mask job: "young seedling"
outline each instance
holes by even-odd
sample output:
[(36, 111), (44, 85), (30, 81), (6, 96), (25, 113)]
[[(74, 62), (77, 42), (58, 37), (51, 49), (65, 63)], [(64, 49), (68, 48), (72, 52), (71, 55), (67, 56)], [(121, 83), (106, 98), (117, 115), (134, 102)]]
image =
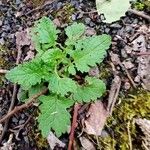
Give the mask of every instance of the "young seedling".
[[(43, 18), (36, 22), (31, 32), (32, 39), (34, 43), (37, 53), (34, 59), (28, 62), (25, 62), (12, 69), (6, 74), (6, 78), (12, 82), (19, 84), (24, 91), (26, 91), (29, 97), (39, 92), (46, 87), (48, 88), (48, 93), (39, 97), (38, 100), (40, 104), (39, 107), (40, 113), (38, 117), (39, 128), (41, 131), (43, 136), (46, 137), (52, 129), (58, 137), (67, 131), (67, 129), (70, 124), (70, 119), (71, 117), (69, 112), (67, 109), (74, 105), (75, 102), (81, 103), (94, 101), (98, 98), (102, 96), (106, 89), (105, 83), (101, 80), (95, 77), (88, 76), (89, 69), (95, 66), (102, 61), (106, 55), (106, 51), (109, 47), (111, 43), (111, 37), (105, 34), (96, 36), (86, 37), (84, 33), (85, 32), (85, 28), (84, 24), (80, 23), (74, 23), (70, 26), (65, 29), (65, 33), (67, 36), (66, 42), (62, 44), (57, 42), (59, 32), (56, 28), (51, 20), (47, 17), (43, 17)], [(76, 75), (85, 73), (83, 74), (81, 83), (76, 79)], [(24, 102), (28, 101), (24, 96)]]

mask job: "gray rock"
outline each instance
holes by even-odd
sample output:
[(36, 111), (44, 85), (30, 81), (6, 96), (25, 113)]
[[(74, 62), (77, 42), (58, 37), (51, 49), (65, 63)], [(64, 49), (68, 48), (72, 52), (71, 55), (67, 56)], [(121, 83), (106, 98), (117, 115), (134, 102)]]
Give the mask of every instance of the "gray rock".
[(18, 123), (18, 119), (15, 117), (13, 117), (12, 120), (12, 122), (17, 123)]
[(85, 18), (85, 22), (88, 26), (90, 24), (91, 20), (90, 18)]

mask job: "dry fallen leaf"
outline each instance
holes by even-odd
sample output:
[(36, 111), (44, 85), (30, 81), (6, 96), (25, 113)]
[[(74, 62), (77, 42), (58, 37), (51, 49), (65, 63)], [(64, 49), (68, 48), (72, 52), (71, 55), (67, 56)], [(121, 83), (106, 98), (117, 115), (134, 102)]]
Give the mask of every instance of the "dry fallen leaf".
[(144, 119), (139, 119), (141, 118), (135, 120), (136, 124), (140, 127), (144, 135), (143, 140), (144, 143), (147, 148), (150, 149), (150, 120)]
[(27, 52), (27, 55), (24, 59), (24, 61), (32, 60), (33, 59), (35, 55), (33, 51), (32, 52), (31, 50)]
[(22, 46), (29, 45), (31, 44), (31, 40), (29, 36), (28, 35), (27, 30), (23, 30), (25, 31), (16, 32), (15, 37), (16, 35), (16, 43), (18, 49), (19, 47), (19, 50)]
[(53, 150), (57, 144), (60, 148), (61, 147), (64, 148), (65, 146), (65, 144), (58, 139), (52, 132), (50, 132), (47, 138), (47, 140), (49, 144), (51, 149)]
[(103, 128), (105, 124), (106, 120), (109, 115), (108, 111), (105, 109), (104, 105), (101, 101), (97, 101), (94, 103), (92, 103), (90, 107), (88, 112), (89, 116), (88, 119), (85, 120), (85, 132), (87, 132), (89, 134), (100, 136)]
[(92, 142), (88, 139), (84, 137), (80, 137), (79, 139), (83, 148), (81, 149), (86, 150), (96, 150)]

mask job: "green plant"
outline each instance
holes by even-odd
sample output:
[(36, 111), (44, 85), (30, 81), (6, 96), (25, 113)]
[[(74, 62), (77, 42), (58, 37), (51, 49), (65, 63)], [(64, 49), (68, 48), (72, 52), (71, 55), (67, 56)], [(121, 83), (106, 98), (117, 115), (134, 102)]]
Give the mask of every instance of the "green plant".
[[(88, 37), (84, 35), (85, 30), (85, 26), (80, 23), (75, 23), (65, 29), (65, 32), (67, 36), (67, 40), (65, 41), (64, 46), (57, 42), (58, 34), (59, 32), (56, 28), (51, 20), (45, 17), (44, 17), (38, 21), (37, 21), (31, 32), (33, 42), (34, 42), (37, 53), (34, 59), (29, 62), (26, 62), (17, 66), (6, 74), (6, 78), (15, 83), (18, 83), (24, 91), (28, 91), (29, 96), (33, 95), (39, 92), (42, 88), (48, 87), (49, 90), (47, 94), (39, 97), (38, 99), (41, 104), (39, 107), (41, 113), (40, 113), (38, 118), (39, 128), (42, 132), (42, 136), (46, 137), (51, 129), (54, 130), (56, 135), (59, 136), (67, 131), (67, 128), (70, 123), (70, 115), (67, 109), (72, 106), (76, 102), (80, 103), (93, 101), (102, 96), (106, 89), (104, 82), (94, 77), (89, 77), (88, 74), (89, 69), (102, 61), (106, 54), (106, 51), (109, 47), (111, 43), (111, 38), (107, 35), (103, 35)], [(85, 74), (82, 78), (82, 82), (78, 82), (75, 75), (83, 73)]]

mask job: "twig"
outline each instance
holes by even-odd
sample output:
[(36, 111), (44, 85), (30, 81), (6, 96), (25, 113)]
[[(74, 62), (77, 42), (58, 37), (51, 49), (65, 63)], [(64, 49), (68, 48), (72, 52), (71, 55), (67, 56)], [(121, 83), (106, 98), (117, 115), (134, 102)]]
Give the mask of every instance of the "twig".
[(72, 150), (72, 147), (74, 139), (74, 134), (76, 127), (77, 122), (78, 110), (80, 106), (80, 104), (76, 103), (74, 106), (73, 120), (72, 123), (71, 130), (69, 138), (68, 150)]
[(21, 14), (24, 15), (28, 15), (36, 11), (38, 11), (42, 9), (48, 5), (52, 4), (54, 1), (57, 1), (55, 0), (50, 0), (52, 1), (48, 1), (41, 6), (37, 7), (36, 8), (29, 11), (25, 14)]
[(142, 144), (145, 149), (145, 150), (149, 150), (149, 149), (144, 142), (143, 140), (142, 143)]
[(137, 56), (146, 55), (150, 55), (150, 52), (139, 52), (141, 53), (136, 53)]
[(6, 74), (8, 71), (9, 70), (0, 69), (0, 74)]
[(121, 85), (121, 80), (119, 76), (115, 76), (111, 86), (110, 92), (108, 93), (110, 93), (108, 98), (108, 102), (107, 109), (108, 110), (110, 115), (111, 115), (115, 104), (118, 96), (119, 94), (120, 89)]
[(18, 112), (23, 110), (23, 109), (27, 108), (32, 105), (33, 102), (40, 96), (44, 94), (49, 90), (47, 89), (45, 89), (43, 90), (37, 94), (36, 94), (30, 98), (29, 98), (27, 102), (19, 106), (17, 106), (11, 111), (1, 119), (0, 118), (0, 123), (4, 122), (4, 121)]
[[(15, 103), (15, 101), (17, 93), (17, 84), (15, 84), (13, 88), (13, 94), (12, 95), (11, 102), (8, 112), (8, 114), (11, 112), (14, 107)], [(0, 138), (0, 143), (1, 143), (4, 136), (8, 128), (9, 121), (9, 117), (8, 117), (5, 123), (3, 131)], [(16, 65), (18, 65), (21, 57), (22, 51), (21, 49), (18, 49), (18, 52), (16, 61)]]
[(128, 122), (127, 125), (127, 131), (128, 135), (129, 143), (130, 150), (132, 150), (132, 142), (130, 130), (130, 122)]
[(133, 9), (129, 9), (128, 11), (138, 16), (148, 20), (149, 22), (150, 20), (150, 16), (145, 14), (144, 13)]
[(129, 73), (125, 66), (120, 62), (119, 64), (125, 72), (133, 87), (136, 88), (137, 87)]

